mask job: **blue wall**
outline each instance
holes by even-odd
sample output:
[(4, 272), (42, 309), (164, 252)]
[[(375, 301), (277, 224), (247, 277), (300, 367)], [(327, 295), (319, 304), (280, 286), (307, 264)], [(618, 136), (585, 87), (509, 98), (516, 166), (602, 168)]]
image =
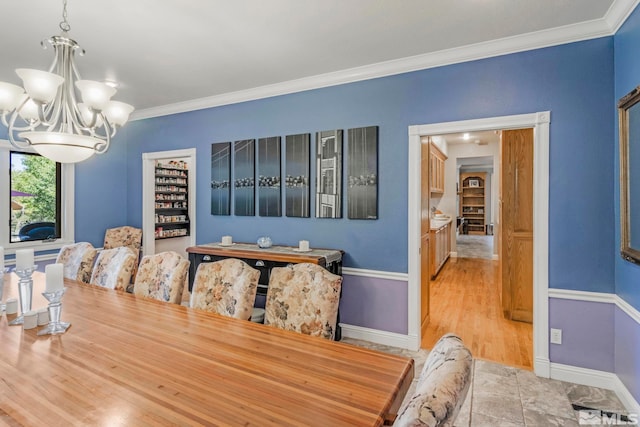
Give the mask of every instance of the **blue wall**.
[[(638, 53), (638, 47), (640, 43), (640, 9), (636, 9), (616, 34), (614, 39), (615, 55), (615, 102), (640, 84), (640, 57)], [(620, 234), (620, 224), (616, 220), (615, 236), (616, 242), (615, 253), (615, 292), (636, 309), (640, 311), (640, 266), (625, 261), (619, 256)], [(615, 205), (616, 213), (615, 217), (619, 218), (620, 207), (619, 200), (619, 181), (615, 179), (614, 197), (616, 201)], [(615, 156), (615, 176), (617, 179), (619, 172), (619, 157), (618, 146), (616, 143)], [(617, 122), (613, 122), (617, 141), (618, 141), (618, 133)], [(640, 165), (632, 165), (639, 168)]]
[[(617, 308), (614, 325), (615, 339), (615, 372), (637, 401), (640, 400), (640, 325), (637, 319)], [(636, 9), (616, 34), (614, 38), (615, 56), (615, 102), (640, 84), (640, 58), (638, 54), (638, 47), (640, 43), (640, 9)], [(636, 309), (640, 311), (640, 266), (624, 261), (618, 254), (620, 239), (620, 225), (616, 220), (615, 237), (616, 241), (615, 256), (615, 292), (625, 301)], [(619, 194), (619, 180), (615, 179), (614, 197), (615, 201), (616, 219), (620, 211)], [(615, 155), (615, 177), (618, 177), (619, 165), (618, 144), (616, 144)], [(619, 141), (617, 122), (613, 122), (617, 141)], [(631, 165), (631, 167), (640, 167), (640, 165)]]
[[(410, 125), (525, 113), (548, 110), (552, 112), (550, 159), (550, 281), (551, 287), (613, 292), (614, 214), (610, 196), (613, 190), (613, 130), (614, 112), (612, 108), (613, 78), (613, 40), (611, 37), (471, 62), (199, 111), (138, 121), (127, 125), (128, 224), (141, 225), (141, 154), (145, 152), (197, 147), (197, 243), (216, 241), (222, 234), (232, 234), (238, 241), (254, 241), (259, 235), (268, 234), (278, 243), (294, 244), (301, 238), (309, 239), (314, 246), (339, 247), (346, 251), (345, 266), (396, 272), (407, 272), (407, 129)], [(209, 214), (210, 144), (216, 142), (317, 131), (337, 128), (344, 129), (370, 125), (379, 125), (379, 221), (242, 217), (214, 217)]]

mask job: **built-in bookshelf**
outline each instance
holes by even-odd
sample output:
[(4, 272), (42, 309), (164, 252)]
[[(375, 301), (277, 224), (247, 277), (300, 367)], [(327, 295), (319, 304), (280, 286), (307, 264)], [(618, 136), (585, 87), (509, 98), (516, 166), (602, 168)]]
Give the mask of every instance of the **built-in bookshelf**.
[(190, 221), (188, 213), (188, 206), (189, 202), (188, 197), (188, 168), (186, 162), (182, 161), (171, 161), (167, 162), (157, 161), (155, 165), (155, 240), (187, 236), (190, 234)]
[(486, 214), (485, 197), (486, 172), (468, 172), (460, 174), (460, 182), (461, 186), (460, 197), (460, 216), (464, 217), (466, 224), (463, 229), (469, 234), (485, 234), (485, 218)]

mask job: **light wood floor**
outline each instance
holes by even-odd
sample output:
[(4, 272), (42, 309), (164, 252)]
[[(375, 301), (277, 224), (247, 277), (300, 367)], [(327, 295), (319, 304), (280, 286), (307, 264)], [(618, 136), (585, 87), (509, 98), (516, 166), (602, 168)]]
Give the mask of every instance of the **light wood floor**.
[(451, 258), (445, 265), (434, 281), (430, 281), (430, 322), (422, 339), (422, 347), (430, 349), (443, 334), (450, 332), (458, 334), (469, 348), (475, 358), (492, 361), (507, 365), (531, 370), (533, 358), (532, 324), (508, 320), (503, 317), (500, 300), (497, 277), (498, 271), (498, 261), (473, 258)]

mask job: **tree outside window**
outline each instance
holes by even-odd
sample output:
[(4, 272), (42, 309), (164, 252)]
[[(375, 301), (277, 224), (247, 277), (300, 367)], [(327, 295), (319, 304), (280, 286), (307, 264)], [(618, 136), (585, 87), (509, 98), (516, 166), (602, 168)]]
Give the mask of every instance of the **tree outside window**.
[(34, 240), (46, 240), (60, 238), (61, 180), (61, 165), (36, 154), (11, 151), (10, 156), (10, 179), (11, 203), (10, 242), (16, 242)]

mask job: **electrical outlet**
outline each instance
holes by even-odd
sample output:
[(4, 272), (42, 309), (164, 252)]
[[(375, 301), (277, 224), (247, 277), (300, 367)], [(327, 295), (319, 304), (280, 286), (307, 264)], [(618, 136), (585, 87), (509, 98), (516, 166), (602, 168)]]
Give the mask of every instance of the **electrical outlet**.
[(551, 328), (550, 333), (551, 331), (550, 338), (550, 342), (553, 344), (562, 344), (562, 331), (561, 329), (557, 329)]

